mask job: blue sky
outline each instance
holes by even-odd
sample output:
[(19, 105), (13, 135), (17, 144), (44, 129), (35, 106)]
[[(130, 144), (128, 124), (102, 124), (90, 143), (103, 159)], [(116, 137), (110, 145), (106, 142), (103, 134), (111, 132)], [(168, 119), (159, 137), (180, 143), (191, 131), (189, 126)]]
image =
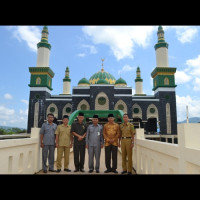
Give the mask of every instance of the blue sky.
[[(153, 95), (151, 73), (156, 66), (156, 58), (154, 46), (157, 42), (157, 32), (158, 26), (48, 26), (49, 32), (49, 42), (52, 46), (50, 57), (50, 66), (56, 75), (53, 79), (53, 95), (61, 94), (63, 89), (63, 84), (62, 80), (65, 75), (65, 70), (68, 65), (70, 69), (71, 87), (77, 86), (79, 80), (85, 76), (88, 79), (95, 73), (101, 69), (101, 58), (105, 58), (104, 65), (105, 71), (109, 72), (117, 79), (121, 77), (126, 80), (127, 84), (133, 88), (133, 95), (134, 93), (136, 73), (136, 68), (140, 65), (144, 93), (148, 95)], [(0, 67), (1, 71), (0, 76), (0, 125), (27, 128), (28, 102), (30, 89), (28, 86), (30, 79), (29, 67), (35, 67), (37, 59), (37, 44), (41, 38), (41, 33), (43, 26), (0, 26)], [(176, 89), (178, 122), (186, 119), (186, 104), (189, 108), (189, 117), (200, 117), (200, 26), (163, 26), (165, 33), (165, 39), (169, 46), (169, 67), (177, 67), (176, 80), (177, 87)]]

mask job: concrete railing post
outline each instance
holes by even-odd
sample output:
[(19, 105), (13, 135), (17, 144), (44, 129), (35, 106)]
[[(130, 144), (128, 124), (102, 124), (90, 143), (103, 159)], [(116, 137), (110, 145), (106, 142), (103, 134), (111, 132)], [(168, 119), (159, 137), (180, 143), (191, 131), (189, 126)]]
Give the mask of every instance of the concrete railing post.
[(31, 138), (35, 138), (37, 139), (37, 143), (35, 149), (35, 161), (34, 159), (35, 167), (35, 171), (36, 173), (40, 171), (42, 168), (42, 154), (40, 146), (40, 128), (32, 128), (31, 131)]

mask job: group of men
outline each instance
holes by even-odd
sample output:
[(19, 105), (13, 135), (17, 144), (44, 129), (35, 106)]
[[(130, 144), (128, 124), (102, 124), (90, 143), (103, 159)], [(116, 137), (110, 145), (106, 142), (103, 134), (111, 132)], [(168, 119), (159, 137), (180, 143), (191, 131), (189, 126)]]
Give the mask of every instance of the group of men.
[[(47, 158), (48, 156), (49, 167), (49, 171), (54, 172), (61, 172), (62, 165), (61, 161), (64, 153), (64, 171), (71, 172), (69, 168), (69, 160), (70, 148), (74, 147), (73, 148), (74, 156), (74, 162), (75, 168), (74, 172), (85, 172), (84, 167), (85, 160), (85, 156), (86, 148), (88, 151), (88, 156), (89, 160), (88, 163), (89, 173), (92, 173), (95, 169), (96, 173), (100, 173), (100, 161), (101, 149), (105, 147), (105, 165), (107, 169), (103, 172), (106, 173), (112, 172), (114, 173), (118, 173), (117, 168), (117, 163), (118, 147), (121, 147), (122, 157), (122, 170), (121, 174), (125, 174), (132, 175), (132, 149), (134, 146), (134, 140), (135, 130), (133, 124), (129, 122), (129, 118), (127, 114), (124, 114), (123, 117), (124, 122), (120, 124), (115, 123), (113, 114), (108, 114), (108, 122), (103, 126), (99, 124), (99, 119), (98, 115), (94, 115), (92, 119), (92, 123), (88, 127), (84, 122), (84, 115), (81, 111), (77, 118), (77, 122), (74, 122), (71, 126), (68, 124), (69, 120), (69, 116), (64, 114), (63, 119), (63, 123), (57, 126), (53, 121), (55, 116), (52, 114), (48, 114), (47, 118), (47, 122), (43, 124), (40, 133), (40, 137), (42, 152), (42, 162), (43, 172), (47, 174)], [(57, 149), (57, 170), (54, 170), (54, 156), (55, 146)], [(94, 158), (96, 162), (94, 167)]]

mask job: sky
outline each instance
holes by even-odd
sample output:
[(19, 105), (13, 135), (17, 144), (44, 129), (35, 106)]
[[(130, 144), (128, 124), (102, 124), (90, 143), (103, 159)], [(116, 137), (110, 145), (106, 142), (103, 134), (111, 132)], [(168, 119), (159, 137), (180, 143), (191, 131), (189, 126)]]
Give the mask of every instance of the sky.
[[(133, 88), (133, 96), (135, 91), (135, 86), (136, 70), (139, 65), (141, 72), (141, 76), (143, 80), (143, 92), (148, 95), (153, 95), (153, 81), (151, 77), (151, 73), (156, 66), (156, 56), (154, 46), (158, 42), (157, 35), (158, 26), (48, 26), (49, 34), (49, 42), (52, 47), (50, 55), (50, 67), (55, 74), (52, 84), (53, 90), (50, 94), (55, 95), (62, 94), (63, 90), (63, 81), (67, 65), (70, 69), (71, 89), (78, 84), (79, 80), (84, 77), (88, 79), (95, 73), (101, 70), (102, 63), (101, 58), (105, 59), (104, 64), (104, 70), (110, 73), (117, 79), (121, 77), (126, 80), (127, 84)], [(41, 39), (41, 33), (44, 26), (0, 26), (0, 124), (2, 126), (11, 126), (23, 128), (27, 128), (27, 124), (29, 97), (30, 89), (28, 85), (30, 81), (29, 67), (35, 67), (37, 60), (37, 44)], [(178, 68), (175, 77), (176, 83), (177, 117), (178, 121), (182, 121), (186, 119), (186, 105), (189, 109), (189, 117), (200, 117), (200, 26), (163, 26), (165, 33), (165, 40), (169, 45), (168, 53), (169, 55), (169, 67), (173, 67)]]

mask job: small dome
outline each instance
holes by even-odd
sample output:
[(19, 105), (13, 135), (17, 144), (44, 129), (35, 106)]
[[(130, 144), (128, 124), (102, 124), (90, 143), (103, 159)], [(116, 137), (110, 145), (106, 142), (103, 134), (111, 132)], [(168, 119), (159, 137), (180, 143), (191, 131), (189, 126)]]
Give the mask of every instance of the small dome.
[(105, 79), (99, 79), (96, 84), (109, 84), (109, 82)]
[(90, 85), (89, 81), (85, 78), (83, 78), (78, 82), (78, 86), (86, 86)]
[(127, 86), (127, 84), (125, 80), (121, 78), (120, 78), (115, 82), (115, 86)]

